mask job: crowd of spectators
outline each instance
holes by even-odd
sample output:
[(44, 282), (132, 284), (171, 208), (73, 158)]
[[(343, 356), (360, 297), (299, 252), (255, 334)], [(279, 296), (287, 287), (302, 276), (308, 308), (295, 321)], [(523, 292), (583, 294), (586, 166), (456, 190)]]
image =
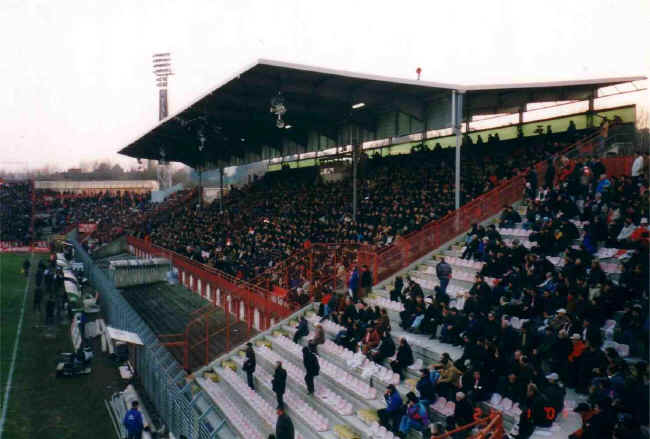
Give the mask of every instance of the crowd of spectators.
[[(485, 262), (464, 298), (449, 299), (444, 281), (432, 291), (425, 291), (415, 280), (397, 278), (390, 297), (403, 303), (400, 325), (406, 331), (425, 334), (449, 344), (463, 347), (463, 355), (454, 361), (445, 353), (441, 362), (422, 369), (416, 392), (403, 399), (393, 386), (386, 393), (387, 408), (379, 412), (382, 424), (402, 435), (412, 428), (424, 430), (428, 420), (417, 408), (420, 400), (427, 406), (441, 396), (457, 403), (447, 427), (470, 423), (474, 407), (496, 394), (518, 405), (522, 415), (512, 437), (528, 438), (536, 426), (548, 427), (562, 411), (567, 387), (588, 397), (576, 409), (584, 419), (582, 438), (641, 438), (640, 426), (648, 424), (648, 358), (649, 308), (648, 225), (649, 193), (647, 176), (607, 178), (598, 160), (574, 161), (562, 157), (552, 185), (531, 190), (524, 218), (510, 207), (501, 214), (499, 227), (520, 227), (532, 231), (526, 242), (504, 240), (497, 227), (475, 225), (468, 234), (463, 257)], [(334, 340), (352, 350), (360, 350), (377, 362), (389, 361), (394, 371), (401, 373), (414, 360), (405, 339), (395, 347), (386, 311), (335, 296), (327, 298), (322, 314), (345, 327)], [(607, 273), (601, 265), (602, 250), (613, 249), (606, 257), (620, 259), (621, 273)], [(437, 266), (440, 280), (450, 275), (451, 266), (442, 260)], [(430, 425), (439, 432), (446, 427)], [(628, 355), (638, 360), (626, 361)], [(488, 285), (486, 278), (496, 279)]]
[(0, 185), (0, 241), (21, 245), (27, 245), (32, 241), (31, 230), (32, 206), (32, 185), (28, 182), (13, 183), (5, 182)]
[[(250, 279), (304, 246), (306, 242), (356, 242), (382, 247), (390, 244), (399, 236), (419, 229), (429, 222), (444, 216), (454, 209), (454, 148), (419, 149), (407, 155), (382, 157), (376, 155), (362, 159), (360, 166), (359, 209), (356, 223), (352, 218), (352, 195), (350, 178), (331, 183), (322, 182), (315, 167), (272, 172), (243, 189), (233, 189), (224, 201), (223, 215), (219, 201), (204, 206), (188, 205), (184, 210), (150, 220), (140, 231), (141, 236), (149, 235), (152, 242), (235, 275)], [(500, 141), (494, 137), (486, 144), (473, 145), (467, 140), (463, 151), (462, 174), (462, 203), (490, 190), (500, 182), (513, 176), (531, 164), (563, 146), (548, 135), (543, 142), (526, 139)]]
[(59, 193), (51, 191), (37, 191), (35, 211), (40, 218), (39, 226), (50, 226), (54, 233), (66, 232), (71, 227), (80, 224), (89, 224), (97, 225), (92, 237), (99, 244), (109, 242), (121, 234), (135, 229), (145, 222), (149, 215), (162, 211), (183, 201), (188, 194), (188, 191), (178, 191), (167, 197), (163, 203), (151, 203), (151, 194), (127, 191), (88, 193)]

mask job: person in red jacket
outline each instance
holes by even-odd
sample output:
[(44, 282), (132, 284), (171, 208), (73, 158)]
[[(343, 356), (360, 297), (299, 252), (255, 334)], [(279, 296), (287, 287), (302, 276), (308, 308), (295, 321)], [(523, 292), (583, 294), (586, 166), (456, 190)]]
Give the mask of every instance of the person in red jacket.
[(641, 221), (640, 226), (636, 228), (628, 238), (629, 241), (635, 242), (641, 244), (644, 248), (648, 248), (650, 244), (650, 234), (648, 228), (648, 222), (647, 218), (642, 218)]
[(560, 182), (566, 181), (569, 176), (573, 173), (576, 165), (574, 161), (565, 156), (561, 157), (561, 169), (558, 176)]

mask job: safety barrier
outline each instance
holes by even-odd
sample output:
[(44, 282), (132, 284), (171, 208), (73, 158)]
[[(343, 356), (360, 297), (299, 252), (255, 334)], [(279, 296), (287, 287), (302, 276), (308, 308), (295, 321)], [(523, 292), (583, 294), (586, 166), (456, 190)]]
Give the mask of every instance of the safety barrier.
[(306, 247), (268, 269), (253, 279), (252, 283), (271, 291), (278, 287), (282, 289), (289, 289), (293, 280), (309, 280), (313, 285), (316, 281), (322, 286), (326, 286), (335, 289), (340, 286), (342, 279), (337, 279), (336, 274), (337, 267), (341, 264), (345, 267), (349, 267), (357, 258), (357, 251), (363, 246), (352, 243), (310, 243)]
[(455, 211), (438, 220), (426, 225), (420, 230), (397, 238), (394, 244), (386, 248), (376, 251), (368, 248), (358, 251), (358, 263), (368, 265), (372, 269), (374, 283), (378, 283), (457, 236), (471, 227), (473, 223), (479, 222), (498, 213), (505, 204), (512, 204), (522, 198), (525, 181), (524, 175), (519, 175), (498, 186), (491, 191), (471, 201)]
[[(219, 319), (215, 311), (215, 305), (211, 304), (196, 310), (192, 314), (192, 319), (187, 324), (183, 333), (171, 334), (159, 334), (158, 338), (164, 346), (171, 350), (180, 349), (180, 354), (175, 358), (182, 358), (183, 368), (187, 371), (194, 371), (207, 364), (214, 358), (223, 352), (231, 349), (230, 336), (233, 317), (226, 313), (225, 323)], [(247, 332), (238, 335), (237, 340), (246, 339), (251, 337), (250, 326)]]
[[(240, 320), (246, 322), (249, 329), (253, 327), (259, 330), (265, 330), (275, 322), (289, 315), (291, 311), (291, 307), (283, 298), (274, 296), (269, 291), (204, 264), (198, 262), (167, 249), (155, 245), (148, 241), (129, 236), (127, 240), (130, 252), (142, 258), (164, 257), (170, 260), (174, 268), (178, 271), (179, 281), (187, 288), (203, 297), (215, 305), (225, 309), (227, 319), (233, 314)], [(228, 333), (226, 349), (230, 348)]]
[(99, 293), (101, 307), (108, 324), (116, 328), (137, 333), (145, 344), (139, 348), (135, 366), (136, 375), (153, 404), (170, 431), (177, 437), (185, 436), (189, 438), (210, 439), (217, 437), (219, 428), (223, 428), (224, 415), (208, 403), (210, 397), (193, 387), (186, 373), (138, 314), (133, 309), (109, 280), (105, 274), (93, 261), (78, 241), (76, 232), (71, 232), (70, 237), (76, 251), (76, 257), (83, 263), (86, 270), (86, 276)]
[[(358, 252), (357, 263), (371, 266), (374, 284), (382, 281), (470, 228), (472, 224), (481, 222), (496, 214), (506, 205), (510, 205), (522, 199), (525, 186), (525, 175), (523, 172), (509, 180), (502, 183), (490, 191), (464, 205), (459, 209), (438, 220), (425, 225), (422, 229), (403, 236), (399, 236), (391, 246), (377, 250), (370, 247), (361, 247)], [(601, 141), (600, 133), (594, 133), (569, 146), (556, 154), (556, 157), (563, 155), (576, 158), (591, 154), (594, 144)], [(608, 175), (613, 176), (629, 175), (634, 157), (608, 157), (601, 159), (607, 170)], [(535, 165), (540, 185), (543, 183), (548, 161), (542, 161)]]
[(456, 437), (457, 433), (465, 431), (479, 427), (477, 432), (469, 436), (462, 436), (468, 439), (502, 439), (505, 433), (503, 426), (502, 414), (499, 412), (492, 412), (486, 417), (482, 418), (478, 417), (471, 423), (457, 428), (440, 435), (431, 436), (431, 439), (444, 439)]

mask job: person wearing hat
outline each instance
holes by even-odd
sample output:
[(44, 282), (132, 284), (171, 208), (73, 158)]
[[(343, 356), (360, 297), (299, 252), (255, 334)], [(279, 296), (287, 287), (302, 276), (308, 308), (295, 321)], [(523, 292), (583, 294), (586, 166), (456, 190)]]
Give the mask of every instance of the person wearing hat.
[(556, 314), (549, 323), (549, 325), (553, 330), (558, 331), (571, 323), (571, 319), (568, 316), (566, 308), (560, 308), (556, 310)]
[(255, 353), (252, 346), (251, 341), (246, 344), (247, 347), (245, 352), (246, 356), (246, 359), (242, 367), (242, 368), (246, 373), (248, 386), (253, 390), (255, 390), (254, 384), (253, 373), (255, 372), (256, 364), (256, 360)]
[(474, 409), (471, 403), (467, 398), (465, 393), (461, 391), (457, 391), (455, 395), (455, 399), (456, 401), (453, 416), (453, 418), (456, 424), (461, 426), (472, 422), (473, 418)]
[(545, 376), (547, 382), (542, 390), (548, 399), (551, 407), (553, 407), (555, 411), (555, 415), (559, 414), (563, 408), (564, 404), (564, 398), (566, 394), (566, 389), (560, 385), (559, 380), (559, 375), (554, 372)]

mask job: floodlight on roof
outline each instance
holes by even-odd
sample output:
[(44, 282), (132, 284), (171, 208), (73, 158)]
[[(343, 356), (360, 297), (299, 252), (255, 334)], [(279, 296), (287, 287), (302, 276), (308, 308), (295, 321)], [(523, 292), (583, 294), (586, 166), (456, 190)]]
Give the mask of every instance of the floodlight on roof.
[(292, 125), (288, 124), (284, 126), (285, 129), (289, 129), (292, 128)]
[(359, 102), (352, 105), (352, 109), (359, 109), (365, 106), (366, 104), (363, 102)]
[(287, 112), (286, 104), (281, 92), (279, 92), (276, 96), (271, 99), (270, 104), (270, 113), (277, 115), (276, 126), (278, 128), (284, 128), (285, 124), (281, 117)]

